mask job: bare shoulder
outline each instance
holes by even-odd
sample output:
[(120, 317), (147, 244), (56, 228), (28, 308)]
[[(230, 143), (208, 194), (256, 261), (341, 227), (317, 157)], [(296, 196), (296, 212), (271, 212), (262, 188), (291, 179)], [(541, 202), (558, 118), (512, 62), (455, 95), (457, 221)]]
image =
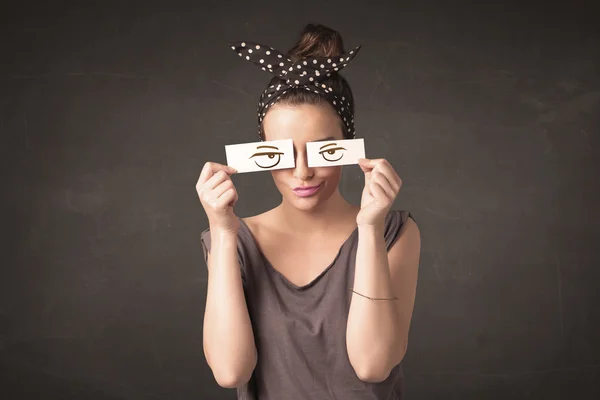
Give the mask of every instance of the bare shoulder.
[(411, 231), (409, 235), (418, 236), (420, 235), (420, 231), (418, 226), (415, 220), (410, 216), (406, 219), (404, 230), (409, 231)]
[(255, 237), (259, 237), (265, 230), (269, 230), (269, 228), (272, 224), (273, 219), (272, 212), (274, 210), (270, 210), (263, 213), (248, 217), (242, 218), (243, 222), (247, 225), (250, 230)]
[(409, 259), (414, 264), (418, 264), (421, 248), (421, 233), (418, 225), (413, 219), (409, 217), (401, 228), (401, 231), (398, 239), (391, 248), (389, 252), (389, 256), (391, 260), (400, 261), (404, 259)]

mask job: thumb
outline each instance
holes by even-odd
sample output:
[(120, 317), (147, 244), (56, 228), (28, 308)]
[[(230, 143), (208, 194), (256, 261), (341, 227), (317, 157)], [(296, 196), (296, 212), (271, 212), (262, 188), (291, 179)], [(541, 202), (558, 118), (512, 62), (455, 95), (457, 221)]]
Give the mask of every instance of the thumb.
[(364, 158), (360, 158), (359, 160), (358, 158), (358, 164), (362, 171), (366, 174), (370, 172), (373, 168), (369, 159)]

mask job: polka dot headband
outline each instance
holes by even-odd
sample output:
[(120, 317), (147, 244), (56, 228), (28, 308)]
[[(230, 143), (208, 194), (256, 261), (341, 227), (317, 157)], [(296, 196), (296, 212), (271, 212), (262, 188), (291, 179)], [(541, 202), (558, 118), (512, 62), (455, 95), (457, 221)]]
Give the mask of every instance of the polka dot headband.
[(346, 53), (331, 57), (307, 57), (294, 62), (284, 54), (271, 47), (249, 42), (230, 42), (231, 48), (240, 56), (283, 80), (284, 82), (268, 86), (261, 95), (258, 106), (259, 133), (260, 137), (260, 126), (267, 111), (280, 97), (292, 88), (302, 88), (319, 94), (326, 98), (338, 113), (347, 129), (348, 134), (355, 138), (354, 118), (351, 100), (346, 98), (323, 82), (334, 73), (344, 68), (356, 55), (362, 46), (358, 46)]

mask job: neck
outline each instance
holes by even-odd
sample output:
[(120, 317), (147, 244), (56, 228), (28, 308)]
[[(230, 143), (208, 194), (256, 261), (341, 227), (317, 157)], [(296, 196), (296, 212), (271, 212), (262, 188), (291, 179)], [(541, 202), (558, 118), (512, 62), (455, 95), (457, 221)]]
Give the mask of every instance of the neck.
[(346, 217), (350, 215), (355, 215), (357, 211), (355, 206), (346, 201), (337, 189), (328, 200), (328, 201), (313, 209), (309, 210), (301, 210), (296, 208), (284, 200), (277, 208), (278, 214), (278, 219), (287, 225), (293, 227), (294, 231), (301, 234), (309, 234), (317, 232), (323, 232), (331, 229), (335, 229), (341, 222), (347, 223)]

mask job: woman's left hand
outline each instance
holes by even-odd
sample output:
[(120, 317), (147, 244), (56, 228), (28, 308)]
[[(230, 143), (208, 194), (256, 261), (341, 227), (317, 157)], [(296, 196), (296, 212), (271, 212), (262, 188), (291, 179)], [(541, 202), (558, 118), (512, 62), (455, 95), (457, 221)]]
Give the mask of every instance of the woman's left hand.
[(368, 225), (375, 226), (383, 226), (386, 216), (390, 209), (402, 185), (402, 180), (388, 161), (384, 159), (359, 159), (359, 165), (365, 174), (365, 186), (362, 193), (361, 202), (361, 209), (357, 216), (357, 225), (362, 226)]

